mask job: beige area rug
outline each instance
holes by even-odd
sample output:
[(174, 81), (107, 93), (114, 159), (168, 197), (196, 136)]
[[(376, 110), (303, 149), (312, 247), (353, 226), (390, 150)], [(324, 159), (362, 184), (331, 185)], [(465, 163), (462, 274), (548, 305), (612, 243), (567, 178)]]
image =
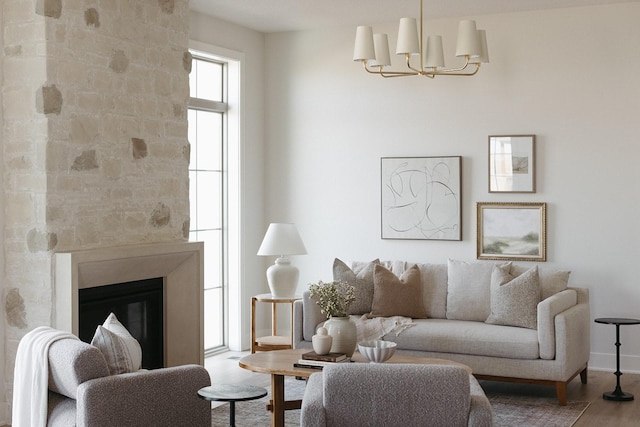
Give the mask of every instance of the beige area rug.
[[(492, 393), (490, 387), (487, 395), (492, 405), (495, 427), (511, 427), (516, 426), (525, 427), (569, 427), (573, 425), (589, 406), (589, 402), (569, 402), (567, 406), (559, 406), (555, 397), (550, 396), (534, 397), (516, 394)], [(261, 400), (236, 402), (236, 427), (255, 427), (268, 426), (270, 422), (270, 413), (266, 411), (265, 406), (269, 399), (269, 395)], [(288, 377), (285, 381), (285, 396), (286, 400), (301, 399), (303, 395), (305, 382)], [(229, 426), (229, 403), (212, 409), (212, 427)], [(286, 411), (285, 422), (286, 427), (300, 426), (300, 410)]]

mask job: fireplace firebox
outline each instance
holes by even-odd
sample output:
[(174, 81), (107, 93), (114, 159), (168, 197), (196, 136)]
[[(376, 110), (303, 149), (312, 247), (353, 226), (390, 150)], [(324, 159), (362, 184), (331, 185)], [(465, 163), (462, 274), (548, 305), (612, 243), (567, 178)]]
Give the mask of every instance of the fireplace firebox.
[(110, 313), (114, 313), (118, 319), (138, 341), (142, 348), (142, 368), (153, 369), (164, 367), (164, 289), (163, 278), (153, 278), (137, 281), (79, 289), (79, 310), (78, 314), (79, 336), (82, 341), (91, 342), (97, 326), (102, 324)]

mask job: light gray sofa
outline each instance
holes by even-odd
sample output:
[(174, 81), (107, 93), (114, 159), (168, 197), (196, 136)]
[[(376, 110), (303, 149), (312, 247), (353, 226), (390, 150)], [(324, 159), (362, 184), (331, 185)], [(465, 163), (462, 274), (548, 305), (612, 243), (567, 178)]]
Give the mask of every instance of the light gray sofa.
[(78, 340), (62, 339), (52, 343), (49, 349), (49, 371), (48, 426), (89, 426), (94, 427), (119, 426), (171, 426), (182, 425), (211, 427), (211, 408), (210, 403), (197, 397), (197, 390), (211, 384), (207, 370), (198, 365), (188, 365), (116, 375), (110, 375), (106, 361), (98, 348)]
[[(567, 405), (566, 385), (579, 374), (583, 383), (587, 383), (587, 367), (590, 351), (590, 314), (588, 288), (567, 287), (569, 272), (539, 269), (539, 283), (541, 287), (541, 301), (537, 304), (535, 328), (508, 326), (484, 322), (491, 312), (491, 278), (495, 263), (482, 261), (468, 263), (452, 260), (445, 264), (416, 264), (402, 261), (365, 263), (353, 262), (346, 268), (334, 262), (334, 280), (345, 279), (357, 286), (355, 305), (360, 313), (350, 313), (359, 316), (371, 307), (371, 293), (374, 289), (371, 275), (372, 265), (381, 264), (400, 278), (414, 264), (420, 271), (421, 292), (427, 315), (425, 319), (412, 319), (415, 325), (400, 333), (387, 333), (382, 339), (397, 342), (397, 354), (448, 359), (469, 365), (477, 379), (543, 384), (555, 386), (560, 405)], [(306, 290), (302, 299), (294, 303), (294, 348), (308, 348), (312, 347), (311, 338), (317, 329), (326, 319)], [(527, 269), (518, 265), (500, 264), (516, 277)]]
[(306, 427), (377, 426), (399, 427), (438, 426), (461, 426), (490, 427), (492, 423), (492, 413), (490, 404), (478, 382), (464, 369), (456, 366), (403, 364), (339, 364), (323, 368), (322, 372), (311, 375), (305, 389), (301, 410), (301, 425)]

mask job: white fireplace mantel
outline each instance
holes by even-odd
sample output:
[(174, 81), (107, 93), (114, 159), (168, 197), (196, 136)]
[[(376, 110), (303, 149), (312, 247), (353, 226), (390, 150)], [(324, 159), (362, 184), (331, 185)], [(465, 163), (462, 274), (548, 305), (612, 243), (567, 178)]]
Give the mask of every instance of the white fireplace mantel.
[(133, 245), (76, 251), (56, 254), (54, 259), (55, 283), (54, 289), (55, 299), (54, 328), (78, 334), (78, 289), (129, 282), (160, 277), (164, 279), (165, 329), (165, 367), (193, 363), (202, 365), (204, 361), (203, 301), (204, 277), (204, 244), (200, 242), (171, 242), (143, 245)]

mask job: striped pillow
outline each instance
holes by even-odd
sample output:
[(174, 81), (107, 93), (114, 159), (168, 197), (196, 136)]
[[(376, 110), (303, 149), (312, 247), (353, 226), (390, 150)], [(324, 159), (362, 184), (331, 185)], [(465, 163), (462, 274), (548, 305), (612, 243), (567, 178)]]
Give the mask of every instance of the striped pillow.
[(119, 374), (138, 371), (141, 367), (142, 355), (142, 349), (138, 342), (118, 320), (112, 312), (103, 324), (98, 326), (91, 343), (101, 351), (107, 363), (111, 375)]

